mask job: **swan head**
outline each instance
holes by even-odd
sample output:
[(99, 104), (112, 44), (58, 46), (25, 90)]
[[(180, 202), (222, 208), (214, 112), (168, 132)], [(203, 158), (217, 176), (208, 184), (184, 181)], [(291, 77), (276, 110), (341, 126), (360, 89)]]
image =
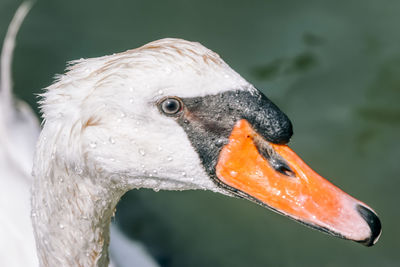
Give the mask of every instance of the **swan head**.
[[(125, 191), (134, 188), (146, 188), (172, 190), (203, 189), (248, 199), (319, 230), (344, 238), (371, 245), (377, 241), (380, 233), (380, 221), (371, 208), (348, 195), (312, 171), (287, 145), (292, 134), (292, 126), (286, 115), (266, 97), (227, 65), (218, 55), (200, 44), (177, 39), (162, 39), (133, 50), (104, 57), (74, 61), (65, 75), (61, 77), (43, 93), (42, 110), (45, 120), (40, 143), (53, 146), (43, 150), (49, 160), (36, 160), (38, 166), (48, 161), (69, 172), (109, 190), (119, 189)], [(36, 157), (45, 157), (38, 153)], [(50, 169), (44, 165), (41, 169)]]

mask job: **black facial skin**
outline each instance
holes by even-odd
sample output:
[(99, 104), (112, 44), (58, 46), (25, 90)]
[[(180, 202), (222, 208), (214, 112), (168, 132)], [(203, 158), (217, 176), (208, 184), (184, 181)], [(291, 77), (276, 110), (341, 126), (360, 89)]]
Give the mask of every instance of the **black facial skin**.
[(251, 91), (236, 90), (208, 96), (191, 98), (181, 98), (183, 105), (183, 109), (181, 113), (177, 114), (176, 121), (182, 126), (193, 146), (198, 153), (206, 170), (210, 175), (214, 176), (219, 154), (223, 146), (227, 144), (231, 133), (235, 124), (242, 119), (246, 119), (259, 134), (272, 143), (287, 143), (292, 135), (292, 125), (289, 119), (280, 109), (261, 93), (257, 91)]
[[(175, 119), (180, 126), (184, 129), (192, 145), (197, 152), (201, 160), (202, 164), (209, 176), (218, 186), (223, 188), (232, 193), (237, 197), (247, 199), (265, 207), (265, 204), (251, 196), (224, 183), (216, 177), (216, 167), (221, 150), (229, 141), (230, 136), (235, 124), (242, 119), (248, 120), (252, 127), (261, 137), (272, 143), (284, 144), (288, 142), (293, 132), (291, 123), (287, 116), (274, 104), (265, 96), (261, 92), (254, 90), (233, 90), (215, 95), (211, 95), (202, 97), (188, 98), (181, 98), (183, 105), (182, 110), (175, 115)], [(277, 153), (269, 153), (267, 150), (267, 145), (260, 140), (254, 140), (256, 147), (273, 168), (289, 176), (291, 175), (291, 171), (284, 160)]]

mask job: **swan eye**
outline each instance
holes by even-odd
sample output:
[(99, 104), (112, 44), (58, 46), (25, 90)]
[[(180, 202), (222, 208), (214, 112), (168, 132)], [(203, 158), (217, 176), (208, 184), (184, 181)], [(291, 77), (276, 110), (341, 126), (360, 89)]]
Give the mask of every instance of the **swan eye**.
[(182, 110), (183, 105), (180, 99), (174, 98), (165, 98), (160, 104), (160, 108), (162, 112), (168, 115), (172, 115), (176, 114), (180, 111)]

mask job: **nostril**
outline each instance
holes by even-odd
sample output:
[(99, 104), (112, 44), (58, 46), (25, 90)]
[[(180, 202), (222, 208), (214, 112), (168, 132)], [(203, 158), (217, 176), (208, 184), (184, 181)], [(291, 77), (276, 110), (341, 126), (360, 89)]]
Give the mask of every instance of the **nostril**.
[(287, 176), (294, 177), (295, 177), (295, 174), (294, 173), (289, 166), (283, 163), (284, 164), (276, 165), (278, 166), (273, 166), (277, 171)]
[(364, 220), (367, 222), (371, 231), (371, 237), (367, 239), (359, 242), (367, 246), (371, 246), (375, 244), (378, 240), (380, 236), (381, 232), (381, 223), (375, 212), (366, 207), (361, 205), (357, 205), (356, 209)]
[(275, 169), (278, 172), (290, 177), (294, 177), (296, 176), (292, 169), (289, 167), (287, 163), (282, 160), (276, 158), (275, 159), (276, 155), (272, 156), (271, 156), (268, 158), (267, 159), (271, 167)]

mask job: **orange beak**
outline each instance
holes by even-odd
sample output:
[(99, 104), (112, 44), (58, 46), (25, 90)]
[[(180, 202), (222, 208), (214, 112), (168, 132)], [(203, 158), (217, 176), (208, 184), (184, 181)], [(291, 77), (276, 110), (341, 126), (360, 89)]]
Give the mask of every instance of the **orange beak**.
[[(350, 196), (316, 173), (309, 167), (287, 146), (270, 143), (256, 133), (247, 121), (242, 119), (235, 126), (229, 138), (229, 143), (222, 148), (216, 167), (216, 175), (220, 181), (239, 195), (249, 199), (300, 222), (333, 235), (363, 243), (368, 246), (373, 245), (379, 238), (381, 227), (375, 212), (363, 203)], [(273, 164), (277, 159), (284, 163), (280, 168)]]

